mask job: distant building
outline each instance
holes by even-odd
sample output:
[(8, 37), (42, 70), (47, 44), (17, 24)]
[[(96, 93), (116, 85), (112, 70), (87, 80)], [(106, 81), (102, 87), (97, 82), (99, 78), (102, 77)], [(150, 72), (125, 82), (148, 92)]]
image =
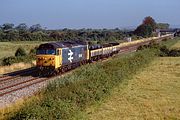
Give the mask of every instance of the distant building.
[(165, 34), (172, 33), (176, 32), (176, 29), (157, 29), (156, 32), (160, 32)]
[(156, 29), (156, 32), (159, 38), (161, 35), (170, 34), (174, 34), (176, 37), (178, 35), (179, 29)]

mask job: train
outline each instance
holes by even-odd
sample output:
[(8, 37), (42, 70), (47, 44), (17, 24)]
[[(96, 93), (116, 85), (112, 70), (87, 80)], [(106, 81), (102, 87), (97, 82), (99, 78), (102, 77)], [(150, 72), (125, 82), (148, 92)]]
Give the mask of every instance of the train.
[(63, 73), (74, 68), (78, 67), (78, 66), (93, 62), (94, 61), (98, 61), (98, 60), (110, 57), (121, 52), (122, 53), (129, 50), (134, 51), (132, 50), (137, 50), (138, 47), (142, 45), (148, 44), (153, 41), (159, 42), (164, 39), (171, 38), (173, 37), (172, 34), (169, 34), (158, 37), (152, 37), (134, 41), (130, 42), (121, 43), (113, 42), (106, 44), (102, 44), (90, 45), (86, 42), (78, 41), (71, 41), (55, 42), (45, 43), (40, 45), (37, 50), (36, 57), (36, 65), (37, 69), (45, 74), (52, 75), (52, 74)]

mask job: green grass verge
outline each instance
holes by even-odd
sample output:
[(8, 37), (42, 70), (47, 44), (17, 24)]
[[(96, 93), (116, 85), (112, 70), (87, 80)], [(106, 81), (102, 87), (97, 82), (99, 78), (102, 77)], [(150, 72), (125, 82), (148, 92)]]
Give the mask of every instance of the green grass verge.
[(166, 41), (161, 43), (162, 47), (164, 45), (168, 47), (169, 48), (175, 48), (173, 46), (177, 45), (177, 43), (180, 43), (180, 37), (176, 37), (175, 39), (167, 40)]
[(171, 49), (176, 49), (180, 50), (180, 37), (179, 37), (175, 39), (179, 40), (177, 43), (171, 46)]
[(150, 62), (154, 59), (157, 54), (158, 50), (154, 49), (147, 49), (131, 54), (114, 58), (108, 61), (95, 64), (90, 64), (74, 70), (72, 74), (64, 77), (58, 80), (54, 83), (49, 85), (44, 91), (42, 91), (40, 95), (35, 97), (32, 101), (24, 104), (26, 105), (16, 112), (11, 113), (7, 114), (9, 119), (15, 119), (19, 120), (26, 119), (80, 119), (81, 115), (82, 110), (83, 111), (89, 106), (101, 100), (108, 95), (109, 95), (111, 90), (115, 87), (122, 83), (122, 81), (130, 78), (140, 70), (140, 68), (144, 67)]
[(89, 108), (86, 113), (88, 119), (93, 120), (119, 120), (117, 119), (126, 120), (136, 120), (134, 119), (141, 120), (180, 120), (180, 93), (179, 95), (180, 87), (180, 70), (179, 72), (180, 66), (180, 57), (165, 57), (161, 58), (159, 57), (152, 62), (149, 66), (143, 69), (130, 80), (125, 82), (114, 89), (109, 97), (100, 105), (95, 105)]

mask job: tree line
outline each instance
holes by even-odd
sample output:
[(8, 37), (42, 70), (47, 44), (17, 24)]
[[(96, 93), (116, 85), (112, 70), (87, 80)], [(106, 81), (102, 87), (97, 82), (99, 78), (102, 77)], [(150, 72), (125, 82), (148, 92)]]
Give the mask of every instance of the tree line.
[(29, 27), (24, 23), (22, 23), (16, 26), (14, 24), (10, 23), (6, 23), (0, 26), (0, 41), (54, 41), (73, 40), (89, 40), (108, 41), (121, 40), (129, 34), (128, 31), (117, 29), (119, 28), (113, 29), (78, 29), (80, 30), (73, 29), (69, 29), (65, 28), (60, 30), (47, 30), (43, 28), (40, 24), (33, 25)]
[(67, 28), (59, 30), (47, 30), (40, 25), (41, 24), (36, 24), (29, 27), (24, 23), (22, 23), (16, 26), (15, 25), (11, 23), (7, 23), (0, 25), (0, 41), (55, 41), (74, 40), (86, 40), (105, 41), (110, 41), (121, 40), (125, 38), (123, 37), (132, 37), (137, 38), (137, 36), (146, 37), (152, 36), (156, 29), (165, 29), (169, 28), (169, 24), (165, 23), (156, 23), (154, 19), (152, 17), (148, 16), (143, 20), (142, 24), (137, 27), (134, 31), (120, 30), (119, 28), (111, 29), (78, 29), (80, 30), (72, 29), (67, 29)]

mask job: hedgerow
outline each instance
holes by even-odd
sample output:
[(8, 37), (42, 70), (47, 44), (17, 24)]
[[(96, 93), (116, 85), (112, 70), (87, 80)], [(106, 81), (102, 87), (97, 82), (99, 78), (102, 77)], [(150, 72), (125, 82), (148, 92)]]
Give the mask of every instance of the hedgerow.
[(145, 45), (138, 47), (137, 51), (138, 50), (143, 50), (149, 48), (153, 48), (159, 50), (158, 55), (161, 57), (180, 57), (180, 49), (170, 49), (166, 46), (168, 45), (164, 45), (153, 43), (153, 42), (148, 45)]
[(163, 57), (180, 57), (180, 50), (176, 49), (169, 49), (165, 46), (164, 46), (160, 48), (160, 56)]

